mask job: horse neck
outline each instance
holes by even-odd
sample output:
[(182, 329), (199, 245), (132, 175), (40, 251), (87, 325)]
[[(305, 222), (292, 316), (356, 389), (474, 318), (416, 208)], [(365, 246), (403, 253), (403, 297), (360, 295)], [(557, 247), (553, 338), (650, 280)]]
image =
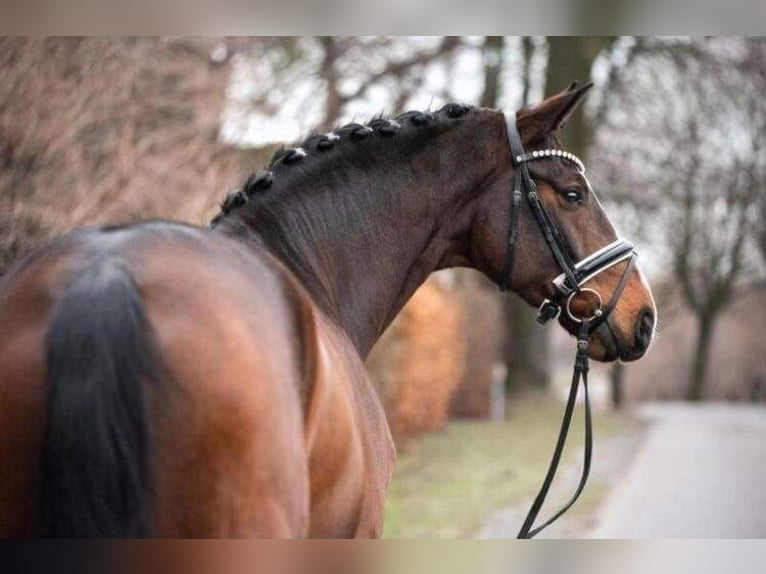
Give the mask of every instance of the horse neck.
[[(254, 245), (263, 245), (295, 274), (321, 309), (344, 330), (364, 358), (378, 338), (415, 291), (434, 270), (458, 265), (469, 266), (468, 234), (477, 197), (503, 161), (508, 161), (502, 113), (488, 110), (473, 111), (464, 121), (412, 128), (389, 139), (372, 142), (346, 143), (321, 157), (307, 157), (301, 166), (280, 166), (274, 173), (273, 197), (257, 198), (227, 216), (219, 227), (222, 231), (247, 237)], [(396, 138), (420, 138), (415, 142)], [(376, 147), (364, 150), (365, 143)]]

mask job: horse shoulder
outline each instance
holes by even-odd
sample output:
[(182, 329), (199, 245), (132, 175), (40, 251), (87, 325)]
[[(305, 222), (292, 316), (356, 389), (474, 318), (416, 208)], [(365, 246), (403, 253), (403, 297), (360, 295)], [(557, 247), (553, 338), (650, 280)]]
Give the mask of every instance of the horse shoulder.
[(311, 536), (379, 537), (382, 531), (383, 507), (395, 457), (393, 443), (383, 409), (361, 359), (348, 338), (329, 320), (317, 312), (315, 322), (310, 396), (307, 403), (305, 429), (312, 497)]

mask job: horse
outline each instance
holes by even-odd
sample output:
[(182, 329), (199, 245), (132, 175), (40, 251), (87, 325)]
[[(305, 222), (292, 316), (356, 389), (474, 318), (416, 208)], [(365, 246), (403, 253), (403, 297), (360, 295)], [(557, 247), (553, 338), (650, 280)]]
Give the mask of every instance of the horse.
[[(19, 262), (0, 282), (0, 533), (4, 537), (381, 537), (385, 500), (396, 452), (382, 406), (365, 372), (364, 361), (376, 341), (418, 287), (435, 269), (473, 267), (536, 307), (556, 295), (551, 279), (562, 270), (530, 207), (513, 199), (512, 182), (521, 167), (511, 155), (507, 119), (503, 111), (450, 103), (436, 110), (413, 111), (391, 118), (379, 116), (365, 124), (351, 123), (276, 152), (267, 169), (253, 174), (222, 202), (220, 212), (206, 228), (159, 220), (72, 230)], [(526, 164), (538, 197), (573, 261), (614, 242), (618, 235), (575, 159), (563, 153), (556, 136), (591, 85), (571, 87), (517, 113), (516, 126), (526, 150), (548, 149), (550, 158)], [(623, 282), (611, 316), (589, 335), (588, 355), (596, 361), (636, 360), (646, 352), (653, 335), (656, 310), (650, 288), (640, 269), (622, 261), (588, 280), (589, 290), (607, 297)], [(577, 333), (577, 316), (592, 313), (594, 298), (575, 294), (558, 321), (571, 334)], [(508, 267), (509, 228), (515, 240), (512, 269)]]

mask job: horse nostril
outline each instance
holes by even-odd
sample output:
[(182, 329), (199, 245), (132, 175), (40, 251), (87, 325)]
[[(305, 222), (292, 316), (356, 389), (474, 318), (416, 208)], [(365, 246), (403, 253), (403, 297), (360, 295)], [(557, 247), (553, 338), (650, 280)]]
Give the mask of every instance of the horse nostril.
[(651, 310), (645, 309), (640, 314), (636, 325), (635, 342), (636, 349), (642, 352), (647, 349), (651, 341), (654, 325), (654, 316)]

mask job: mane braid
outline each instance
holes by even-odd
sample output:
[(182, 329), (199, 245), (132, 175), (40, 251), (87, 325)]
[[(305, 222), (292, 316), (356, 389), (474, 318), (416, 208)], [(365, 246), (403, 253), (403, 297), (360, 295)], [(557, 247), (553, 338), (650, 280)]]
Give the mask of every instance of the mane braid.
[(323, 154), (329, 152), (345, 141), (358, 142), (377, 136), (389, 138), (397, 134), (408, 125), (416, 127), (425, 126), (440, 120), (448, 121), (461, 119), (474, 107), (466, 104), (453, 102), (446, 104), (436, 111), (407, 111), (393, 118), (384, 118), (381, 113), (364, 124), (353, 122), (335, 128), (330, 132), (322, 134), (311, 134), (296, 147), (280, 147), (268, 162), (267, 169), (250, 174), (240, 188), (234, 190), (228, 194), (220, 204), (220, 210), (209, 223), (209, 227), (213, 229), (230, 212), (245, 205), (248, 201), (269, 190), (275, 182), (275, 172), (286, 166), (296, 165), (315, 153)]

